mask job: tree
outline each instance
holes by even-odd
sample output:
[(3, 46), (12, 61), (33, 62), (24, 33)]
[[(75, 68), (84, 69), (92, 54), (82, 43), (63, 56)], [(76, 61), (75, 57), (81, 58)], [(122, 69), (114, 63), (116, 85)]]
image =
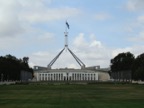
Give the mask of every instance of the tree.
[(141, 54), (138, 56), (137, 57), (134, 62), (132, 68), (132, 76), (134, 80), (143, 80), (144, 82), (144, 53), (142, 54)]
[(118, 80), (124, 79), (122, 80), (127, 79), (125, 80), (130, 79), (131, 75), (131, 68), (133, 64), (135, 58), (133, 54), (129, 52), (125, 53), (121, 53), (119, 54), (115, 57), (113, 58), (115, 59), (111, 59), (111, 73), (115, 80), (116, 79), (120, 79)]
[(20, 59), (17, 59), (16, 57), (9, 54), (10, 55), (7, 55), (3, 57), (1, 55), (0, 60), (0, 78), (1, 82), (3, 80), (20, 80), (20, 74), (22, 70), (25, 71), (31, 72), (33, 75), (33, 69), (29, 67), (28, 63), (28, 59), (30, 58), (26, 57), (23, 58), (25, 58), (24, 60)]
[(24, 63), (28, 63), (29, 57), (23, 57), (23, 61)]

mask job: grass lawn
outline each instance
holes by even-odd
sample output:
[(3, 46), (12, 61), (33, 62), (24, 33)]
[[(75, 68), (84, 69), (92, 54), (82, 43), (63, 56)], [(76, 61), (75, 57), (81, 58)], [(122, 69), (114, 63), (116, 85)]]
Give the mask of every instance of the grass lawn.
[(0, 108), (144, 108), (144, 85), (133, 85), (129, 84), (125, 85), (119, 84), (106, 84), (76, 85), (38, 85), (34, 84), (36, 85), (1, 85), (0, 88)]

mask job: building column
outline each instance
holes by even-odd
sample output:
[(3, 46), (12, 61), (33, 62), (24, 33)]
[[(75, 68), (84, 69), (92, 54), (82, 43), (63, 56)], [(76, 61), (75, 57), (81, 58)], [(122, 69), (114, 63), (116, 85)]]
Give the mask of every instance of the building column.
[(53, 74), (53, 80), (55, 80), (55, 74)]
[(50, 82), (52, 80), (51, 75), (50, 73), (49, 79), (50, 77)]
[(60, 82), (62, 79), (62, 73), (60, 73)]
[(52, 74), (50, 74), (50, 79), (52, 82)]
[(59, 81), (60, 74), (58, 72), (57, 77), (58, 77), (57, 80)]
[(60, 79), (60, 73), (58, 73), (58, 82)]
[(50, 80), (50, 74), (48, 74), (48, 80)]
[(89, 79), (91, 82), (91, 72), (89, 75)]
[(87, 78), (87, 82), (88, 80), (88, 74), (86, 74)]
[(82, 74), (82, 80), (84, 80), (84, 74)]
[(87, 82), (88, 80), (88, 73), (87, 75)]
[(85, 82), (85, 72), (83, 75), (83, 79)]
[(52, 82), (53, 79), (53, 74), (50, 74), (50, 78)]
[(47, 74), (47, 82), (48, 80), (48, 72)]
[(85, 73), (85, 80), (87, 80), (87, 75)]
[(46, 79), (48, 82), (48, 73), (46, 73), (47, 79)]
[(75, 73), (73, 73), (73, 79), (75, 82)]
[(77, 75), (77, 79), (79, 82), (79, 72)]
[(55, 81), (57, 81), (57, 72), (55, 75)]
[(42, 72), (41, 74), (41, 82), (42, 80)]
[(98, 73), (96, 73), (96, 80), (98, 80)]
[(45, 72), (44, 74), (44, 82), (45, 80)]
[(39, 81), (39, 73), (37, 71), (37, 81)]
[(56, 81), (58, 81), (58, 73), (56, 73)]

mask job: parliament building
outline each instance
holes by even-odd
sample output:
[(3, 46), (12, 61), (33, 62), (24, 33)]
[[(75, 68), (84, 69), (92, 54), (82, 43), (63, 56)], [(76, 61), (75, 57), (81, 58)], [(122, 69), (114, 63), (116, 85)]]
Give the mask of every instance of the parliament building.
[[(109, 69), (107, 68), (100, 68), (100, 66), (96, 66), (86, 67), (84, 63), (76, 56), (76, 54), (71, 51), (68, 46), (68, 35), (67, 28), (65, 33), (64, 31), (65, 39), (65, 43), (64, 47), (48, 65), (47, 67), (35, 66), (34, 67), (34, 79), (37, 81), (82, 81), (87, 82), (91, 81), (89, 82), (96, 81), (106, 81), (110, 80), (109, 71)], [(52, 69), (52, 66), (59, 57), (62, 54), (64, 50), (68, 51), (73, 57), (79, 65), (81, 68), (82, 69), (65, 68), (56, 69)], [(69, 30), (69, 26), (67, 22), (66, 21), (66, 25)]]

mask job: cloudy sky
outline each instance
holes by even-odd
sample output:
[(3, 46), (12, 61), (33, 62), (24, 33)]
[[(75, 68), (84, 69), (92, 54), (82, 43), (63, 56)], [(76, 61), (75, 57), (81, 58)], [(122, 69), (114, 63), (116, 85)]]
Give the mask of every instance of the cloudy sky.
[[(119, 53), (126, 52), (130, 51), (132, 53), (136, 56), (144, 52), (144, 0), (0, 0), (0, 56), (5, 56), (3, 55), (10, 54), (15, 56), (18, 58), (22, 58), (27, 55), (30, 58), (29, 61), (30, 66), (38, 65), (43, 66), (47, 66), (50, 61), (55, 57), (64, 46), (64, 32), (66, 27), (65, 22), (67, 20), (70, 26), (69, 33), (69, 48), (88, 66), (100, 65), (102, 67), (108, 67), (110, 64), (110, 59), (114, 57)], [(56, 62), (53, 66), (53, 68), (75, 67), (79, 69), (78, 65), (68, 51), (64, 51), (64, 52)]]

